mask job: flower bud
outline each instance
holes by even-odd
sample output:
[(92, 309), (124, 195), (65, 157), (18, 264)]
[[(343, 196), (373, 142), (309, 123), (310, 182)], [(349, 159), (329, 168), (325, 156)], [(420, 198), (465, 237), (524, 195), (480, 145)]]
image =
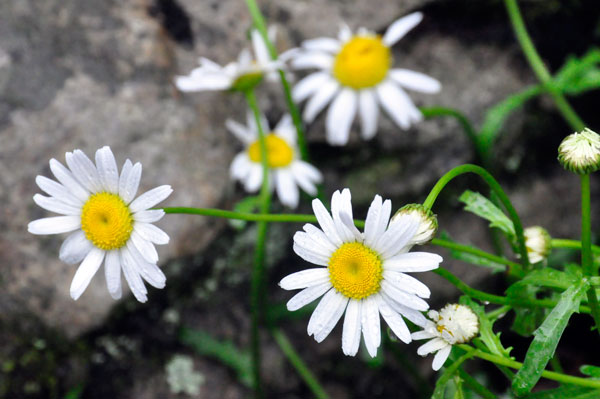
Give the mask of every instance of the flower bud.
[(437, 217), (431, 210), (426, 208), (421, 204), (408, 204), (399, 209), (392, 218), (392, 223), (399, 215), (411, 215), (419, 219), (420, 224), (416, 234), (415, 235), (412, 240), (412, 244), (421, 245), (425, 244), (433, 239), (437, 232), (438, 226)]
[(436, 324), (436, 328), (442, 338), (451, 345), (464, 343), (468, 342), (478, 334), (479, 330), (479, 322), (477, 316), (468, 306), (457, 304), (448, 304), (439, 311), (431, 310), (428, 313), (428, 317)]
[(585, 128), (581, 133), (574, 133), (566, 137), (561, 143), (558, 150), (558, 160), (564, 168), (578, 174), (587, 174), (595, 171), (600, 168), (600, 135), (589, 129)]
[(525, 244), (529, 260), (532, 265), (546, 259), (551, 251), (551, 237), (545, 229), (539, 226), (533, 226), (527, 228), (524, 230)]

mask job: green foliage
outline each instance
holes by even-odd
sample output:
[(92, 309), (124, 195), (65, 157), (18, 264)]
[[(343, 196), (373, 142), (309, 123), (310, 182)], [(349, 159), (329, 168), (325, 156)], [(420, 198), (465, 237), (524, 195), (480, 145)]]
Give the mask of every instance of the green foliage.
[[(256, 212), (259, 208), (260, 204), (260, 196), (247, 196), (235, 204), (233, 208), (234, 212), (248, 213), (252, 213)], [(230, 219), (229, 222), (231, 226), (239, 230), (243, 229), (246, 225), (247, 221), (236, 219)]]
[(497, 228), (504, 232), (512, 240), (515, 236), (515, 230), (512, 222), (499, 208), (488, 199), (479, 193), (467, 190), (458, 199), (465, 204), (465, 210), (473, 213), (489, 221), (491, 227)]
[(500, 338), (500, 333), (495, 334), (493, 331), (493, 323), (486, 315), (484, 307), (479, 304), (469, 297), (467, 296), (461, 296), (459, 303), (470, 307), (477, 316), (479, 320), (479, 331), (480, 339), (486, 346), (490, 353), (509, 358), (512, 347), (506, 348), (502, 345)]
[[(461, 356), (449, 366), (445, 368), (439, 379), (437, 381), (431, 399), (445, 399), (445, 394), (446, 390), (449, 386), (450, 381), (455, 377), (460, 379), (460, 377), (456, 374), (461, 364), (473, 356), (473, 352), (468, 352)], [(456, 389), (458, 385), (454, 384), (454, 389)], [(462, 390), (461, 388), (459, 394), (462, 394)], [(454, 396), (456, 399), (456, 390)], [(462, 396), (458, 396), (459, 399)]]
[(600, 50), (596, 49), (591, 49), (582, 58), (574, 57), (568, 58), (564, 65), (556, 74), (552, 82), (554, 86), (564, 93), (572, 95), (576, 95), (581, 94), (587, 91), (600, 88)]
[(252, 386), (252, 373), (251, 358), (249, 352), (238, 348), (230, 341), (220, 341), (205, 332), (188, 328), (183, 328), (180, 333), (179, 338), (183, 343), (192, 347), (198, 354), (214, 358), (235, 371), (240, 382), (247, 386)]
[(580, 367), (580, 372), (583, 374), (595, 379), (600, 379), (600, 367), (591, 365), (584, 365)]
[(582, 279), (582, 277), (580, 269), (576, 271), (570, 270), (569, 272), (565, 272), (550, 268), (542, 268), (530, 272), (522, 279), (512, 285), (508, 288), (507, 292), (514, 292), (517, 290), (522, 290), (525, 285), (533, 285), (541, 287), (557, 288), (558, 289), (565, 290)]
[(523, 399), (597, 399), (600, 395), (600, 390), (591, 388), (569, 385), (565, 385), (558, 388), (554, 389), (537, 392), (529, 394), (523, 397)]
[[(506, 265), (495, 262), (487, 258), (471, 253), (466, 252), (463, 250), (458, 250), (453, 248), (449, 248), (451, 256), (456, 259), (472, 264), (490, 268), (493, 273), (502, 272), (506, 271)], [(443, 232), (440, 234), (440, 238), (455, 243), (455, 241), (451, 239), (447, 232)], [(473, 249), (474, 252), (480, 250), (477, 248), (472, 246), (461, 244), (462, 247), (467, 247)]]
[(555, 306), (539, 328), (534, 333), (534, 338), (528, 350), (522, 367), (518, 372), (515, 377), (512, 384), (513, 391), (518, 395), (522, 395), (530, 392), (539, 379), (548, 362), (553, 356), (561, 336), (572, 314), (578, 311), (580, 303), (586, 291), (589, 284), (587, 281), (582, 279), (563, 292), (557, 305)]

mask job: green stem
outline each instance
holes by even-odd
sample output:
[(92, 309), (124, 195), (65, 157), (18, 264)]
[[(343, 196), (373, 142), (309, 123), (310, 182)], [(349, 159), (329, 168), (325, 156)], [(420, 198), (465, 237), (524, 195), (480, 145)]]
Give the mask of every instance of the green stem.
[(327, 399), (329, 396), (313, 374), (309, 369), (295, 350), (286, 335), (278, 328), (273, 328), (271, 332), (276, 342), (284, 354), (300, 376), (310, 389), (314, 396), (319, 399)]
[[(542, 372), (542, 377), (563, 383), (593, 388), (600, 388), (600, 380), (582, 378), (546, 370)], [(486, 360), (496, 364), (516, 369), (522, 368), (522, 363), (500, 356), (484, 352), (462, 343), (459, 347), (471, 354), (484, 360)]]
[[(251, 340), (252, 365), (253, 367), (254, 397), (258, 399), (263, 397), (261, 369), (260, 327), (264, 311), (264, 290), (265, 250), (267, 229), (268, 223), (262, 220), (257, 227), (257, 238), (251, 282), (252, 333)], [(254, 92), (252, 89), (245, 91), (246, 98), (249, 106), (253, 112), (258, 131), (262, 170), (263, 174), (260, 195), (260, 210), (261, 214), (268, 214), (271, 200), (271, 195), (269, 187), (269, 176), (268, 157), (265, 132), (263, 130), (260, 112)]]
[[(449, 271), (443, 268), (439, 268), (432, 271), (435, 273), (444, 278), (449, 282), (454, 285), (462, 292), (467, 295), (480, 300), (495, 304), (515, 306), (532, 307), (539, 307), (552, 308), (556, 306), (557, 302), (549, 299), (535, 299), (513, 298), (491, 294), (471, 287), (462, 281)], [(582, 313), (590, 313), (590, 308), (582, 304), (578, 310)]]
[(516, 0), (504, 0), (505, 4), (514, 32), (529, 63), (536, 76), (553, 99), (559, 111), (565, 119), (574, 130), (580, 131), (584, 129), (585, 124), (569, 104), (559, 89), (553, 86), (552, 77), (537, 51), (527, 31)]
[[(591, 238), (591, 210), (590, 187), (590, 174), (585, 174), (581, 176), (581, 230), (582, 228), (581, 239), (582, 269), (585, 276), (594, 276), (594, 268), (592, 259)], [(591, 313), (596, 325), (596, 329), (600, 335), (600, 306), (596, 294), (595, 287), (591, 286), (587, 291), (588, 303), (591, 308)]]
[[(568, 239), (552, 239), (551, 244), (552, 248), (562, 248), (581, 249), (581, 241), (574, 240)], [(600, 254), (600, 246), (592, 245), (591, 250), (593, 253)]]
[(490, 260), (490, 261), (508, 266), (509, 270), (509, 275), (513, 275), (519, 277), (523, 277), (525, 273), (524, 272), (521, 265), (515, 262), (513, 262), (503, 257), (492, 254), (479, 249), (447, 240), (436, 238), (430, 242), (430, 244), (458, 251), (475, 255), (482, 258)]
[(433, 396), (444, 397), (444, 390), (449, 379), (456, 373), (458, 369), (465, 361), (474, 356), (474, 349), (469, 351), (461, 356), (445, 369), (440, 377), (436, 383), (436, 387)]
[(523, 228), (519, 217), (510, 200), (502, 188), (489, 172), (477, 165), (465, 164), (456, 167), (450, 170), (439, 179), (430, 192), (423, 204), (425, 208), (431, 209), (434, 205), (435, 201), (442, 190), (449, 182), (458, 176), (468, 173), (473, 173), (481, 177), (496, 194), (508, 213), (513, 223), (518, 244), (520, 257), (526, 270), (529, 265), (529, 261), (525, 244), (525, 240), (523, 234)]
[[(279, 70), (280, 78), (283, 89), (285, 100), (297, 132), (297, 141), (302, 160), (309, 161), (309, 155), (300, 113), (292, 98), (290, 85), (283, 70)], [(246, 0), (247, 7), (252, 18), (254, 27), (256, 28), (261, 35), (269, 51), (271, 58), (275, 61), (278, 57), (277, 50), (269, 38), (265, 20), (255, 0)]]
[(461, 367), (458, 370), (459, 376), (464, 380), (465, 384), (478, 394), (485, 399), (496, 399), (496, 395), (494, 394), (481, 384)]
[[(280, 222), (303, 223), (317, 223), (317, 219), (314, 215), (302, 214), (266, 214), (246, 213), (219, 209), (207, 208), (179, 207), (166, 207), (162, 209), (168, 214), (189, 214), (222, 218), (255, 222)], [(360, 228), (360, 222), (356, 221), (357, 224)]]
[(499, 308), (492, 311), (486, 313), (486, 317), (491, 321), (494, 321), (499, 317), (505, 314), (511, 310), (513, 306), (507, 305), (499, 307)]

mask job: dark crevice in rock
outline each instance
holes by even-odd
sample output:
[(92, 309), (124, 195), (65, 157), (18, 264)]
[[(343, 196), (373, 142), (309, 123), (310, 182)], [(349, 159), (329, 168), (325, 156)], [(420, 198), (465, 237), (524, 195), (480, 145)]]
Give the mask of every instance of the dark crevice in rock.
[(149, 12), (150, 15), (158, 20), (172, 39), (176, 42), (187, 48), (192, 48), (194, 44), (194, 36), (191, 27), (190, 19), (188, 15), (181, 5), (175, 0), (155, 0), (154, 5), (150, 7)]

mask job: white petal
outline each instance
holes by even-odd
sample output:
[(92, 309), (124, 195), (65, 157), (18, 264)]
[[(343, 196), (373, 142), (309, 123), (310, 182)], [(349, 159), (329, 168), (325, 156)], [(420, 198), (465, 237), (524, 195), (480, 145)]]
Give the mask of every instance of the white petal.
[(360, 242), (363, 240), (363, 236), (356, 226), (355, 225), (353, 220), (347, 213), (343, 212), (340, 215), (341, 220), (346, 228), (350, 231), (354, 237), (354, 241)]
[(322, 230), (311, 224), (305, 224), (302, 229), (308, 234), (312, 241), (307, 244), (310, 245), (315, 249), (318, 249), (319, 253), (320, 253), (328, 257), (337, 249), (330, 241)]
[(399, 254), (385, 261), (385, 266), (386, 270), (401, 272), (423, 272), (436, 269), (443, 260), (443, 258), (436, 254), (424, 252), (411, 252), (409, 253)]
[(139, 187), (142, 171), (142, 166), (139, 162), (134, 165), (125, 169), (127, 167), (124, 165), (119, 181), (119, 195), (127, 205), (134, 199)]
[(411, 338), (414, 340), (430, 339), (435, 337), (438, 336), (428, 331), (422, 330), (423, 331), (418, 331), (411, 334)]
[(134, 220), (140, 222), (149, 223), (153, 223), (159, 221), (165, 214), (164, 210), (159, 209), (147, 210), (138, 212), (133, 215)]
[(166, 277), (160, 268), (153, 262), (148, 262), (145, 256), (141, 254), (132, 241), (129, 241), (123, 251), (128, 252), (133, 262), (132, 266), (135, 270), (138, 273), (150, 284), (154, 287), (161, 289), (165, 287)]
[(153, 244), (149, 241), (144, 239), (135, 231), (133, 231), (130, 238), (133, 243), (137, 249), (147, 262), (154, 263), (158, 262), (158, 254)]
[(123, 273), (132, 293), (138, 301), (143, 303), (147, 301), (147, 291), (141, 278), (138, 271), (135, 268), (135, 264), (131, 255), (124, 247), (120, 252), (119, 250), (120, 255), (121, 265)]
[(293, 249), (296, 254), (308, 262), (318, 265), (323, 266), (327, 266), (329, 262), (329, 258), (326, 257), (305, 248), (295, 243), (293, 245)]
[(417, 219), (409, 215), (402, 215), (394, 220), (394, 223), (390, 223), (389, 227), (385, 233), (381, 235), (374, 247), (379, 253), (383, 259), (387, 259), (395, 255), (404, 248), (417, 231), (419, 226), (419, 223)]
[(417, 354), (421, 356), (424, 356), (428, 354), (439, 350), (449, 345), (446, 341), (440, 338), (435, 338), (420, 346), (417, 350)]
[(293, 148), (295, 148), (297, 144), (297, 133), (290, 114), (284, 114), (273, 130), (276, 135), (282, 138)]
[(95, 157), (97, 170), (98, 172), (104, 188), (108, 193), (118, 194), (119, 190), (119, 174), (115, 158), (109, 146), (104, 146), (104, 147), (96, 151)]
[(54, 217), (44, 218), (33, 221), (28, 224), (28, 231), (33, 234), (39, 235), (54, 234), (59, 234), (73, 231), (81, 227), (81, 219), (77, 216), (58, 216)]
[(314, 338), (317, 342), (321, 342), (328, 336), (340, 319), (344, 312), (349, 299), (338, 292), (335, 296), (335, 300), (329, 305), (328, 309), (328, 313), (327, 317), (322, 320), (325, 320), (323, 327), (319, 329), (317, 328), (314, 333)]
[(355, 356), (359, 348), (361, 335), (361, 315), (362, 301), (358, 300), (350, 299), (346, 311), (343, 328), (342, 341), (342, 348), (345, 355), (350, 356)]
[[(419, 311), (404, 305), (393, 299), (388, 295), (384, 292), (382, 292), (382, 296), (386, 302), (395, 312), (400, 313), (404, 317), (416, 325), (423, 327), (427, 326), (430, 321)], [(402, 300), (399, 297), (398, 300)]]
[(71, 215), (76, 216), (81, 214), (81, 208), (70, 205), (54, 197), (47, 197), (40, 194), (35, 194), (33, 198), (34, 201), (37, 205), (46, 210), (64, 215)]
[(278, 169), (275, 174), (276, 188), (278, 197), (282, 204), (287, 206), (291, 208), (295, 208), (298, 206), (299, 198), (299, 191), (292, 174), (289, 170), (283, 169)]
[(112, 298), (116, 300), (120, 299), (122, 295), (121, 274), (121, 266), (119, 252), (118, 250), (114, 250), (106, 253), (105, 264), (105, 279), (107, 284), (107, 288)]
[(392, 69), (389, 73), (389, 77), (405, 88), (425, 93), (438, 93), (441, 89), (441, 83), (437, 80), (425, 74), (410, 70), (404, 69)]
[(385, 294), (400, 304), (405, 306), (416, 310), (423, 311), (428, 310), (429, 306), (427, 302), (415, 295), (411, 294), (399, 289), (395, 286), (385, 280), (382, 280), (381, 287)]
[(381, 104), (391, 119), (400, 127), (405, 130), (410, 127), (410, 112), (407, 106), (405, 99), (400, 93), (400, 89), (392, 84), (384, 82), (378, 86), (376, 90)]
[(319, 199), (314, 199), (312, 202), (312, 206), (313, 210), (321, 228), (329, 240), (336, 248), (342, 245), (342, 241), (338, 234), (332, 218), (322, 203)]
[(352, 89), (344, 87), (333, 101), (328, 111), (326, 121), (326, 126), (327, 140), (330, 145), (337, 145), (339, 146), (347, 144), (352, 123), (356, 114), (357, 104), (357, 93)]
[(314, 68), (318, 69), (329, 70), (333, 64), (333, 56), (329, 54), (322, 52), (304, 52), (297, 55), (291, 60), (290, 65), (295, 69), (310, 69)]
[(448, 358), (451, 351), (452, 347), (451, 345), (448, 345), (437, 352), (434, 358), (432, 365), (432, 369), (435, 371), (439, 370), (444, 364), (447, 359)]
[(266, 44), (263, 39), (259, 31), (254, 28), (251, 32), (251, 39), (253, 46), (254, 52), (256, 59), (260, 64), (264, 64), (271, 60), (271, 57), (267, 48)]
[(347, 211), (349, 214), (349, 218), (352, 219), (352, 210), (350, 200), (350, 193), (348, 189), (344, 189), (343, 194), (336, 190), (332, 196), (331, 205), (331, 210), (333, 221), (337, 234), (343, 242), (354, 242), (355, 238), (351, 231), (350, 232), (340, 218), (340, 214)]
[(418, 280), (411, 276), (407, 275), (403, 273), (386, 270), (385, 264), (384, 267), (383, 278), (395, 286), (399, 289), (409, 293), (415, 294), (422, 298), (430, 298), (431, 292), (427, 286)]
[(294, 311), (301, 308), (306, 305), (312, 302), (316, 299), (320, 297), (328, 291), (332, 287), (330, 281), (324, 283), (306, 288), (298, 293), (287, 302), (287, 309), (290, 311)]
[(315, 118), (317, 116), (336, 94), (339, 88), (339, 83), (332, 79), (322, 84), (318, 91), (313, 95), (307, 103), (304, 110), (303, 115), (304, 120), (308, 123), (311, 123)]
[(334, 289), (330, 289), (322, 298), (312, 314), (307, 327), (307, 331), (308, 335), (312, 335), (328, 327), (330, 321), (337, 311), (337, 306), (345, 297)]
[(321, 72), (323, 71), (310, 74), (298, 82), (294, 87), (292, 91), (292, 97), (295, 103), (299, 103), (303, 101), (312, 95), (318, 90), (327, 82), (331, 80), (331, 75), (327, 72)]
[(250, 171), (248, 175), (244, 184), (245, 190), (250, 193), (255, 192), (260, 188), (263, 180), (263, 174), (262, 165), (254, 163), (256, 164), (251, 165)]
[(101, 265), (105, 255), (105, 251), (94, 247), (87, 255), (77, 270), (71, 284), (70, 290), (70, 294), (73, 299), (76, 300), (81, 296), (89, 284), (91, 280)]
[(237, 154), (234, 158), (230, 167), (230, 174), (232, 179), (241, 181), (245, 180), (249, 173), (251, 165), (246, 151)]
[(339, 29), (338, 38), (342, 43), (348, 41), (352, 36), (352, 32), (349, 26), (345, 23), (341, 23)]
[(225, 90), (230, 88), (233, 82), (231, 77), (222, 70), (216, 71), (209, 71), (199, 68), (192, 71), (189, 76), (177, 76), (175, 79), (175, 84), (178, 89), (183, 92), (205, 91), (218, 90)]
[(74, 176), (86, 189), (92, 193), (94, 193), (102, 191), (102, 186), (98, 172), (93, 162), (80, 150), (74, 150), (73, 153), (67, 152), (65, 156), (67, 164), (71, 170)]
[(36, 182), (40, 189), (56, 199), (68, 205), (79, 208), (83, 205), (83, 201), (74, 196), (68, 189), (61, 184), (54, 181), (46, 177), (37, 175)]
[[(316, 184), (322, 181), (322, 176), (318, 170), (311, 165), (303, 161), (298, 160), (291, 165), (292, 174), (297, 184), (300, 188), (307, 193), (312, 196), (316, 195), (318, 190), (317, 189)], [(314, 174), (314, 170), (318, 175), (318, 179), (313, 179)], [(306, 173), (309, 169), (310, 173)]]
[(256, 140), (256, 133), (250, 130), (245, 126), (231, 119), (227, 119), (225, 123), (226, 128), (237, 138), (244, 144), (249, 145)]
[(139, 222), (134, 223), (134, 231), (140, 234), (141, 237), (158, 245), (163, 245), (169, 243), (169, 237), (164, 231), (157, 227), (151, 224), (147, 223)]
[(134, 213), (144, 210), (146, 210), (161, 202), (169, 196), (173, 191), (170, 185), (163, 185), (148, 191), (141, 195), (132, 202), (129, 207), (131, 212)]
[(397, 337), (403, 342), (407, 344), (411, 342), (411, 334), (402, 317), (397, 313), (396, 313), (383, 299), (379, 301), (379, 311), (384, 319), (388, 325), (392, 330)]
[(361, 126), (361, 137), (365, 140), (369, 140), (374, 137), (377, 131), (378, 117), (379, 111), (375, 95), (373, 91), (365, 89), (359, 92), (359, 103), (358, 107), (360, 116)]
[(377, 354), (377, 350), (380, 345), (381, 341), (380, 321), (377, 298), (374, 296), (363, 299), (361, 315), (362, 332), (367, 350), (371, 357), (375, 357)]
[(388, 28), (382, 40), (385, 45), (389, 47), (393, 46), (396, 43), (418, 24), (420, 23), (423, 18), (423, 14), (419, 12), (415, 12), (399, 19), (392, 23)]
[(373, 248), (381, 236), (385, 233), (389, 220), (391, 212), (391, 200), (386, 200), (381, 203), (382, 199), (379, 195), (376, 195), (369, 208), (365, 224), (365, 230), (364, 234), (365, 238), (365, 243)]
[(329, 273), (327, 268), (314, 268), (304, 270), (288, 275), (279, 282), (279, 286), (283, 289), (288, 290), (301, 289), (316, 285), (319, 285), (328, 281), (329, 281)]
[(339, 51), (341, 47), (341, 43), (337, 40), (332, 38), (323, 37), (307, 40), (302, 43), (302, 47), (308, 50), (313, 51), (319, 51), (335, 53)]
[(49, 163), (51, 171), (60, 183), (73, 195), (83, 202), (87, 201), (90, 193), (80, 184), (69, 170), (58, 161), (55, 159), (51, 159)]
[(94, 247), (92, 243), (86, 238), (85, 234), (81, 229), (68, 236), (63, 243), (59, 251), (59, 258), (64, 262), (68, 264), (75, 264), (82, 261)]
[(321, 235), (309, 233), (303, 231), (299, 231), (294, 234), (294, 244), (303, 249), (314, 254), (314, 255), (327, 260), (336, 249), (333, 245), (331, 245), (325, 237), (325, 242), (321, 241), (324, 235), (321, 231)]

